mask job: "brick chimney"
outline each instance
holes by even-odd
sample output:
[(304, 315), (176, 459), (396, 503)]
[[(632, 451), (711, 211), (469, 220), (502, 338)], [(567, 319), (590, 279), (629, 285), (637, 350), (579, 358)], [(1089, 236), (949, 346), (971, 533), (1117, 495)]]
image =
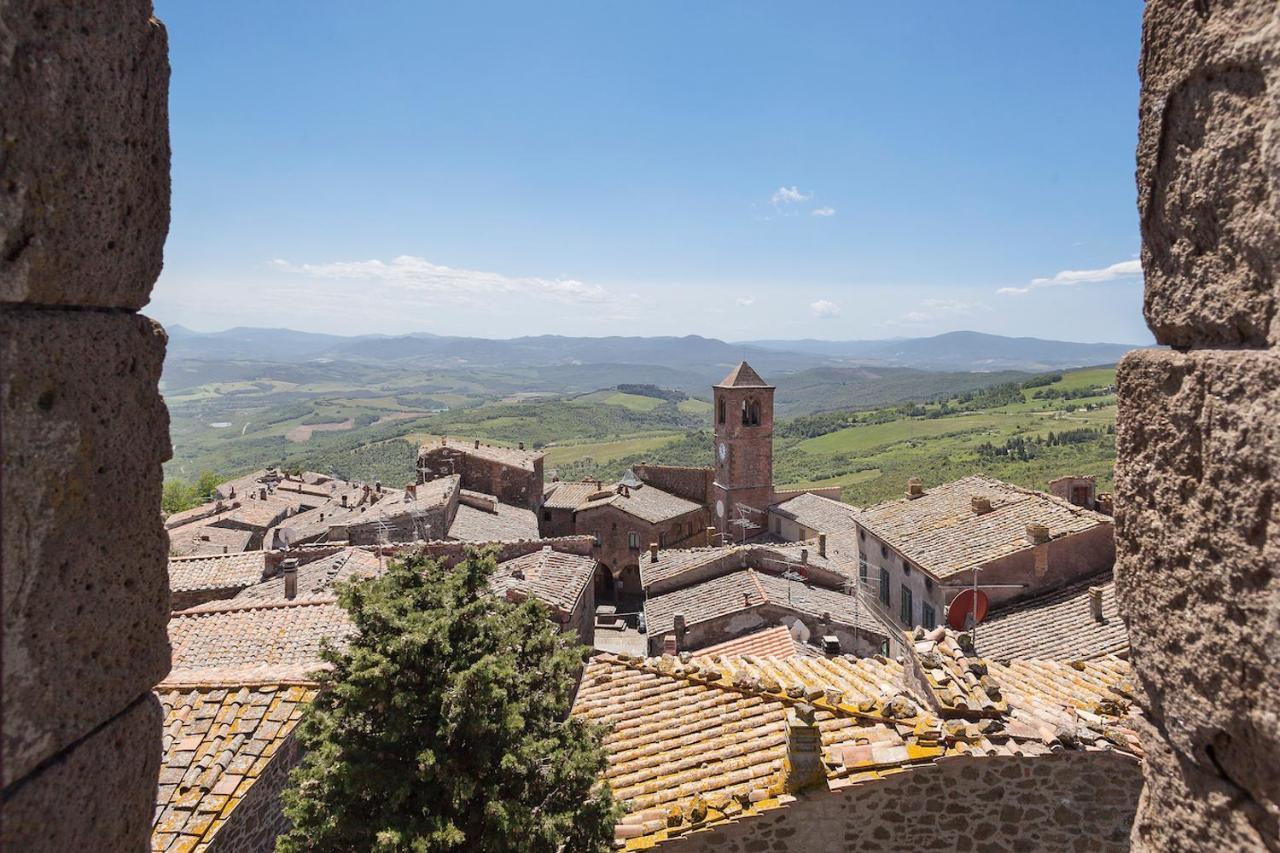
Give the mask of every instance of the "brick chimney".
[(684, 642), (687, 631), (687, 624), (685, 615), (682, 613), (676, 613), (673, 618), (674, 638), (678, 648), (684, 646)]
[(297, 580), (298, 560), (295, 558), (289, 558), (282, 561), (281, 566), (282, 574), (284, 581), (284, 588), (285, 598), (291, 600), (295, 598), (297, 593)]
[(655, 542), (649, 544), (650, 558), (650, 563), (657, 563), (659, 559), (658, 555), (659, 549), (659, 544)]
[(264, 486), (259, 489), (259, 499), (266, 500), (268, 491), (266, 487)]
[(481, 443), (479, 439), (475, 439), (474, 443), (474, 447), (475, 449), (479, 449)]
[(522, 441), (518, 443), (518, 449), (522, 451), (525, 450), (525, 443)]
[(1029, 541), (1034, 544), (1044, 544), (1050, 542), (1050, 534), (1049, 529), (1045, 524), (1031, 522), (1027, 524), (1025, 528), (1026, 536)]
[(915, 499), (924, 495), (923, 481), (917, 477), (910, 477), (907, 483), (906, 495), (908, 499)]
[(345, 508), (348, 506), (348, 496), (345, 492), (341, 496), (341, 506)]
[(663, 639), (663, 648), (662, 655), (675, 657), (678, 652), (678, 643), (676, 637), (671, 634), (666, 634)]
[(706, 527), (706, 535), (707, 539), (706, 544), (709, 547), (715, 544), (716, 527), (710, 526)]
[(818, 552), (820, 557), (825, 558), (827, 554), (827, 534), (824, 532), (819, 532), (818, 537)]
[(410, 501), (416, 500), (416, 484), (411, 483), (405, 486), (405, 492)]
[(972, 495), (970, 499), (972, 511), (976, 514), (981, 515), (991, 512), (993, 508), (989, 498), (981, 495)]
[(809, 553), (807, 548), (802, 548), (800, 551), (800, 563), (807, 565), (809, 561)]
[(1093, 619), (1097, 622), (1105, 622), (1103, 612), (1103, 587), (1095, 586), (1088, 587), (1088, 596), (1090, 612)]

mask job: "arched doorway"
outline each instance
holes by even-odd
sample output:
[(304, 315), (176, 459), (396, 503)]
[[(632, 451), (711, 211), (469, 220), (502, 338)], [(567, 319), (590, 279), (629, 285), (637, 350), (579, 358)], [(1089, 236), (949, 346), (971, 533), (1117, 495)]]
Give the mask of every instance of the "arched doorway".
[(599, 563), (596, 568), (593, 579), (594, 591), (594, 598), (597, 605), (606, 603), (612, 604), (616, 602), (616, 584), (611, 569), (605, 564)]

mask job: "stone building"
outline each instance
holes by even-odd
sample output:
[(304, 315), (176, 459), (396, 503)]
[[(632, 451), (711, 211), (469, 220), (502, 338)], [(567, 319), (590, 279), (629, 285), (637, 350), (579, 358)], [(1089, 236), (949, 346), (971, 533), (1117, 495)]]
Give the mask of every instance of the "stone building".
[(268, 564), (266, 551), (249, 552), (169, 558), (168, 569), (172, 611), (182, 610), (208, 601), (233, 597), (239, 592), (264, 580), (272, 571)]
[(549, 544), (538, 550), (500, 563), (491, 584), (513, 602), (535, 597), (549, 607), (561, 631), (576, 633), (583, 644), (590, 646), (593, 642), (595, 613), (594, 582), (597, 564), (593, 557), (557, 552)]
[(888, 659), (671, 657), (640, 659), (598, 654), (588, 663), (572, 713), (606, 727), (607, 781), (627, 808), (614, 836), (624, 849), (764, 851), (972, 849), (1125, 851), (1142, 784), (1140, 747), (1127, 663), (1112, 657), (1075, 665), (1048, 661), (985, 662), (971, 657), (959, 637), (941, 631), (913, 638), (905, 666)]
[(1019, 487), (985, 476), (972, 476), (926, 490), (917, 479), (908, 484), (908, 496), (864, 509), (856, 517), (860, 580), (905, 627), (940, 625), (953, 598), (976, 581), (993, 605), (1051, 590), (1111, 568), (1115, 557), (1112, 519), (1045, 493)]
[(1043, 595), (993, 609), (973, 632), (976, 649), (985, 658), (1004, 661), (1014, 658), (1070, 661), (1094, 659), (1109, 655), (1125, 658), (1129, 653), (1128, 633), (1119, 614), (1112, 572), (1106, 572)]
[(381, 543), (427, 541), (445, 538), (458, 509), (460, 494), (460, 477), (455, 474), (408, 488), (404, 492), (376, 502), (365, 512), (345, 522), (346, 540), (352, 545), (376, 545)]
[(419, 483), (425, 483), (444, 477), (459, 475), (463, 489), (495, 496), (501, 502), (537, 512), (543, 500), (543, 452), (526, 450), (522, 442), (516, 449), (485, 444), (477, 439), (469, 443), (460, 443), (443, 436), (438, 444), (427, 444), (420, 447), (417, 465)]
[(772, 452), (774, 386), (770, 386), (744, 360), (713, 389), (713, 411), (715, 466), (712, 499), (715, 523), (721, 535), (732, 541), (743, 541), (765, 529), (767, 508), (773, 503)]
[(802, 541), (816, 539), (819, 533), (836, 534), (848, 532), (854, 529), (858, 508), (832, 497), (805, 491), (789, 499), (770, 505), (768, 515), (768, 529), (774, 536), (790, 541)]

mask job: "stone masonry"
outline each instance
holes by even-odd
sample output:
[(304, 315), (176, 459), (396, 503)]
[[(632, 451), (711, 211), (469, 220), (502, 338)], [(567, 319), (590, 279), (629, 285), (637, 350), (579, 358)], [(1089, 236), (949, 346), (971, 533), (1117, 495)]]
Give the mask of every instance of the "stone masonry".
[(1146, 291), (1144, 312), (1157, 340), (1176, 351), (1139, 351), (1126, 356), (1119, 369), (1116, 485), (1117, 548), (1116, 585), (1151, 726), (1146, 738), (1146, 784), (1132, 835), (1137, 850), (1280, 849), (1280, 724), (1272, 688), (1280, 679), (1280, 330), (1276, 260), (1280, 255), (1280, 20), (1274, 0), (1148, 0), (1145, 11), (1137, 175)]
[(662, 844), (673, 853), (699, 853), (704, 850), (726, 853), (807, 853), (830, 850), (901, 851), (915, 850), (998, 851), (1058, 850), (1127, 851), (1128, 834), (1142, 781), (1137, 760), (1116, 752), (1063, 752), (1052, 756), (960, 758), (843, 788), (839, 791), (802, 794), (788, 806), (715, 827), (713, 831), (692, 833)]
[(168, 63), (166, 34), (147, 0), (70, 3), (6, 0), (0, 3), (0, 168), (5, 180), (0, 199), (0, 505), (3, 546), (3, 790), (0, 808), (0, 848), (16, 850), (138, 850), (147, 847), (160, 757), (160, 711), (151, 689), (169, 669), (167, 543), (159, 512), (163, 461), (169, 457), (168, 416), (157, 389), (167, 338), (157, 325), (139, 314), (159, 273), (169, 217)]

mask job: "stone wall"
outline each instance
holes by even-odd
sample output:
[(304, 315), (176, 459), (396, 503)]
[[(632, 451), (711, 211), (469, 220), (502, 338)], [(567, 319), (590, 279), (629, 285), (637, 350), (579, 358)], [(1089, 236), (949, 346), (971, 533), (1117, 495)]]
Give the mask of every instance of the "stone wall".
[(641, 481), (682, 498), (708, 506), (712, 499), (712, 485), (714, 478), (714, 468), (667, 466), (642, 463), (634, 466), (632, 470)]
[(542, 504), (544, 487), (544, 460), (539, 456), (532, 464), (532, 470), (468, 452), (466, 445), (435, 445), (422, 448), (418, 461), (418, 483), (457, 474), (461, 475), (461, 488), (496, 496), (500, 502), (537, 511)]
[(1119, 369), (1115, 508), (1118, 544), (1116, 586), (1131, 642), (1131, 658), (1148, 715), (1146, 785), (1132, 837), (1137, 849), (1280, 849), (1280, 724), (1273, 685), (1280, 681), (1280, 342), (1276, 261), (1280, 253), (1280, 27), (1274, 0), (1147, 0), (1144, 22), (1137, 171), (1146, 318), (1158, 341), (1179, 351), (1134, 351)]
[(205, 853), (271, 853), (275, 848), (276, 838), (290, 828), (291, 823), (284, 814), (281, 794), (287, 784), (289, 773), (301, 761), (302, 751), (294, 736), (290, 735), (280, 747), (244, 797), (217, 831)]
[(168, 64), (166, 33), (146, 0), (70, 3), (9, 0), (0, 5), (0, 166), (5, 186), (0, 198), (0, 503), (3, 574), (3, 791), (0, 810), (0, 848), (16, 850), (143, 849), (147, 846), (160, 757), (160, 710), (150, 688), (169, 670), (167, 540), (160, 515), (161, 463), (169, 457), (168, 417), (157, 388), (167, 338), (158, 326), (136, 312), (146, 303), (160, 269), (169, 216)]
[(836, 850), (887, 851), (939, 850), (976, 851), (1080, 850), (1119, 851), (1130, 849), (1128, 836), (1143, 779), (1136, 760), (1117, 752), (1065, 752), (1033, 757), (984, 757), (955, 759), (829, 792), (803, 793), (790, 805), (664, 843), (661, 848), (676, 853), (782, 853)]

